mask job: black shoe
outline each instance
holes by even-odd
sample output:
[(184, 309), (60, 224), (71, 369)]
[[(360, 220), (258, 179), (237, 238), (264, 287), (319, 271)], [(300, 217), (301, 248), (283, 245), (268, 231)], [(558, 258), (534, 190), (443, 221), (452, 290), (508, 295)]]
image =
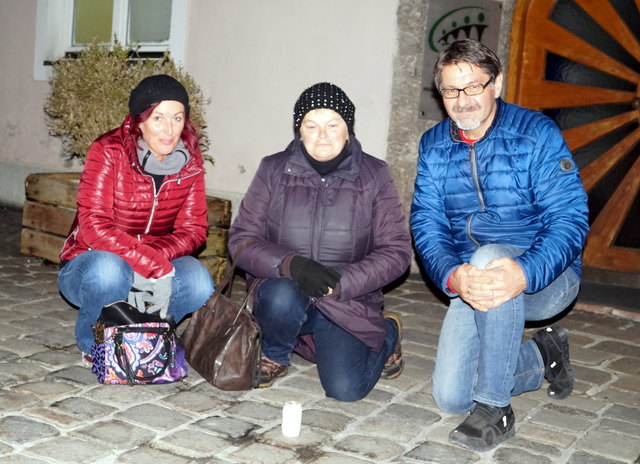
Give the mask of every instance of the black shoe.
[(503, 407), (495, 407), (481, 403), (477, 403), (475, 408), (464, 421), (449, 434), (449, 441), (465, 448), (476, 451), (486, 451), (491, 449), (503, 441), (509, 438), (515, 434), (515, 416), (510, 405)]
[(571, 394), (574, 384), (574, 375), (569, 357), (569, 346), (568, 337), (565, 330), (557, 325), (556, 325), (537, 331), (533, 337), (545, 360), (545, 377), (550, 383), (547, 392), (548, 396), (559, 399), (565, 398)]

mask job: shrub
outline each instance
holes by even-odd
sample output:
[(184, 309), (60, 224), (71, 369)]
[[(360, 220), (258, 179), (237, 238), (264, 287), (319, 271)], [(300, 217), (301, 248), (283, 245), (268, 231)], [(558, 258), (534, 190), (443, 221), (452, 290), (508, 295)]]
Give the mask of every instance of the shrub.
[(93, 44), (80, 51), (76, 58), (66, 58), (56, 61), (49, 81), (50, 92), (44, 107), (47, 118), (47, 125), (50, 135), (62, 137), (63, 147), (63, 156), (69, 160), (76, 159), (83, 163), (90, 144), (100, 135), (120, 125), (128, 111), (128, 99), (131, 91), (143, 78), (156, 74), (168, 74), (179, 80), (186, 87), (190, 100), (190, 118), (198, 130), (201, 150), (205, 159), (213, 163), (213, 158), (206, 154), (209, 144), (204, 115), (204, 106), (210, 102), (205, 100), (201, 90), (190, 75), (177, 66), (166, 53), (161, 59), (137, 58), (135, 49), (124, 47), (116, 42), (114, 46)]

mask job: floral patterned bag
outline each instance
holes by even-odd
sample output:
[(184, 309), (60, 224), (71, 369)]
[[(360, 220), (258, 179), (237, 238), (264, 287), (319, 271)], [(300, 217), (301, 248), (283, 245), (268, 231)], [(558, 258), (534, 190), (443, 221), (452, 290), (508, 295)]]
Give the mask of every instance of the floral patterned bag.
[[(96, 342), (91, 351), (93, 359), (92, 372), (97, 375), (99, 383), (129, 385), (171, 383), (187, 376), (187, 365), (185, 361), (185, 352), (172, 324), (153, 315), (143, 314), (123, 301), (105, 307), (101, 318), (94, 327)], [(154, 321), (146, 322), (137, 322), (146, 318)], [(119, 318), (124, 323), (120, 325), (115, 324)]]

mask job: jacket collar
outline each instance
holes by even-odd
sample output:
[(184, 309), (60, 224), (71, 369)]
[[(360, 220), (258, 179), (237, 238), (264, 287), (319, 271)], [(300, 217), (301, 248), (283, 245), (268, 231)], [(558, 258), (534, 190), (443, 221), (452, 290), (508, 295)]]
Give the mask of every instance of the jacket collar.
[[(301, 176), (316, 176), (320, 177), (320, 175), (310, 164), (305, 157), (301, 149), (302, 143), (300, 137), (297, 135), (284, 151), (289, 154), (285, 167), (285, 172), (289, 174)], [(349, 139), (351, 153), (339, 166), (336, 170), (326, 175), (327, 178), (336, 177), (348, 180), (354, 180), (358, 177), (362, 156), (362, 151), (360, 143), (352, 133)]]

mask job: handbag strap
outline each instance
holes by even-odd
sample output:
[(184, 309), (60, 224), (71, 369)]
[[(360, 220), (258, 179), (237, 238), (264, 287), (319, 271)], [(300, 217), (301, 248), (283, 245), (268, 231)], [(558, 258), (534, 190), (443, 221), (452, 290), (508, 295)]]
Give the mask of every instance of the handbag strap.
[(231, 293), (231, 289), (234, 277), (238, 259), (239, 257), (246, 247), (255, 242), (255, 240), (248, 240), (242, 244), (238, 249), (235, 258), (231, 257), (230, 258), (231, 263), (226, 272), (224, 276), (221, 280), (214, 293), (214, 298), (216, 293), (222, 293), (226, 288), (226, 296), (230, 297)]

